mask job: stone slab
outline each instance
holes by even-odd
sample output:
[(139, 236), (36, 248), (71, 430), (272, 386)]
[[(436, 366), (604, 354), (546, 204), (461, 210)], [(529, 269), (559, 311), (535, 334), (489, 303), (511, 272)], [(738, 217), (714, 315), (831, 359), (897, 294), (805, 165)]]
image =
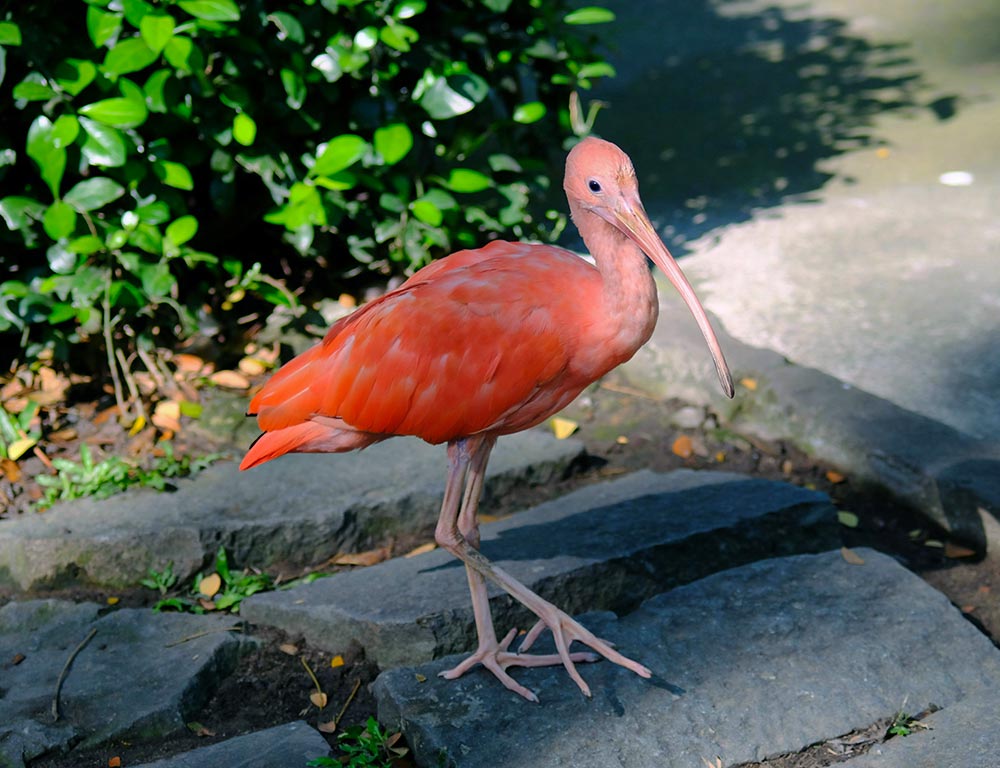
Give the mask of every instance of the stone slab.
[[(0, 764), (18, 766), (41, 754), (78, 746), (86, 748), (118, 738), (150, 739), (183, 731), (187, 718), (209, 699), (220, 681), (234, 669), (239, 655), (253, 641), (230, 629), (239, 626), (239, 620), (232, 617), (155, 613), (147, 609), (124, 609), (108, 612), (97, 604), (50, 600), (10, 602), (0, 609), (0, 657), (4, 665), (0, 686)], [(60, 696), (60, 719), (54, 722), (51, 709), (56, 683), (67, 659), (93, 628), (97, 632), (76, 656), (65, 677)]]
[[(98, 501), (87, 499), (63, 503), (40, 515), (23, 515), (0, 524), (0, 585), (33, 590), (76, 583), (112, 588), (134, 586), (152, 567), (161, 570), (171, 561), (181, 581), (194, 575), (211, 561), (220, 544), (227, 548), (231, 562), (262, 567), (280, 561), (304, 564), (318, 563), (340, 551), (362, 549), (389, 533), (433, 527), (443, 493), (446, 465), (444, 449), (410, 438), (397, 438), (360, 452), (335, 456), (291, 455), (241, 474), (232, 462), (216, 464), (192, 479), (178, 480), (175, 493), (159, 493), (146, 488)], [(502, 494), (513, 485), (544, 483), (561, 475), (584, 448), (577, 440), (557, 440), (544, 430), (532, 430), (500, 440), (490, 462), (486, 493)]]
[(535, 706), (512, 694), (480, 669), (452, 682), (439, 679), (436, 673), (456, 663), (458, 657), (382, 673), (374, 684), (380, 720), (389, 728), (402, 727), (419, 765), (482, 766), (501, 768), (518, 765), (644, 768), (650, 765), (689, 768), (719, 759), (724, 767), (798, 750), (893, 715), (903, 704), (914, 711), (933, 705), (945, 708), (1000, 685), (1000, 651), (935, 590), (887, 556), (861, 548), (864, 565), (848, 565), (838, 551), (762, 561), (725, 571), (654, 597), (619, 621), (606, 613), (582, 617), (585, 624), (652, 669), (655, 677), (648, 681), (607, 662), (587, 665), (581, 671), (595, 695), (586, 700), (559, 667), (517, 670), (514, 677), (537, 693), (541, 703)]
[(281, 766), (304, 768), (309, 761), (329, 754), (329, 746), (320, 733), (304, 722), (298, 721), (233, 738), (208, 746), (199, 748), (167, 758), (136, 766), (142, 768), (274, 768)]
[[(517, 579), (571, 613), (597, 609), (627, 611), (669, 586), (692, 581), (720, 568), (782, 553), (823, 550), (838, 542), (834, 510), (825, 495), (786, 484), (747, 478), (736, 474), (680, 470), (666, 475), (645, 471), (584, 488), (498, 522), (481, 526), (483, 552)], [(242, 602), (241, 613), (250, 622), (275, 626), (293, 635), (300, 634), (312, 645), (338, 652), (356, 641), (381, 668), (426, 660), (474, 646), (475, 631), (467, 582), (462, 564), (442, 549), (411, 558), (402, 558), (351, 572), (345, 572), (283, 592), (255, 595)], [(497, 628), (531, 625), (533, 618), (505, 594), (492, 590), (491, 606)]]
[(736, 381), (748, 377), (757, 382), (754, 391), (738, 384), (736, 399), (729, 401), (722, 395), (704, 342), (680, 300), (666, 293), (661, 300), (661, 316), (652, 341), (619, 371), (633, 385), (664, 396), (669, 394), (712, 408), (730, 427), (768, 439), (788, 440), (812, 455), (838, 466), (855, 482), (883, 491), (917, 510), (977, 549), (986, 550), (990, 527), (983, 522), (983, 514), (1000, 515), (1000, 442), (979, 440), (949, 426), (858, 389), (820, 371), (795, 364), (773, 351), (743, 345), (716, 326)]
[(981, 691), (924, 718), (919, 722), (929, 730), (915, 729), (907, 737), (895, 737), (882, 744), (873, 746), (866, 754), (853, 759), (845, 764), (850, 768), (941, 768), (945, 766), (1000, 766), (1000, 730), (997, 726), (998, 713), (1000, 713), (1000, 691), (994, 688)]

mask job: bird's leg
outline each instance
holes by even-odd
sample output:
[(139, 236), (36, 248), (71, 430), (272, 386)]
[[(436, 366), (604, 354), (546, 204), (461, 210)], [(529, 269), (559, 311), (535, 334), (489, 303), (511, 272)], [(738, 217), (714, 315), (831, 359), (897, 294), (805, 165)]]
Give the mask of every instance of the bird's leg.
[[(563, 612), (541, 598), (491, 563), (478, 552), (479, 536), (476, 514), (489, 455), (494, 443), (493, 438), (470, 438), (449, 445), (449, 470), (444, 502), (436, 533), (437, 542), (466, 563), (479, 641), (477, 651), (453, 669), (440, 673), (451, 680), (463, 674), (478, 663), (490, 670), (507, 688), (532, 701), (538, 701), (533, 693), (513, 680), (505, 671), (510, 666), (546, 666), (562, 663), (586, 695), (590, 695), (589, 688), (576, 671), (574, 663), (596, 661), (598, 657), (590, 652), (569, 653), (568, 648), (573, 639), (581, 640), (611, 660), (647, 677), (650, 671), (614, 651), (610, 645), (594, 636)], [(514, 628), (498, 643), (493, 627), (484, 575), (487, 576), (552, 627), (559, 653), (544, 655), (529, 655), (507, 651), (517, 632)], [(466, 488), (458, 510), (458, 493), (464, 481)], [(564, 631), (556, 631), (557, 626), (564, 626)]]

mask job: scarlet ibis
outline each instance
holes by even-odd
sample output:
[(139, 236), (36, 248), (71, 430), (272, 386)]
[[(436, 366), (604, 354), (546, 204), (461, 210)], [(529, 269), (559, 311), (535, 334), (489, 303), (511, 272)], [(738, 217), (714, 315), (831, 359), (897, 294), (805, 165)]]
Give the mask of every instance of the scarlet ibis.
[[(253, 398), (249, 408), (264, 432), (250, 448), (239, 468), (247, 469), (290, 452), (341, 452), (359, 449), (394, 436), (411, 434), (433, 444), (447, 443), (447, 480), (435, 541), (466, 564), (478, 637), (478, 650), (442, 677), (456, 678), (480, 663), (508, 688), (533, 702), (538, 697), (507, 674), (508, 667), (562, 664), (585, 696), (591, 693), (574, 663), (597, 660), (595, 653), (568, 650), (574, 640), (645, 678), (651, 671), (622, 654), (480, 554), (477, 510), (488, 459), (497, 438), (538, 425), (570, 403), (585, 387), (630, 358), (651, 336), (658, 314), (657, 291), (645, 257), (649, 256), (678, 289), (704, 335), (726, 395), (733, 397), (732, 377), (705, 311), (643, 210), (632, 160), (616, 145), (589, 137), (576, 145), (567, 156), (564, 184), (572, 217), (595, 263), (551, 245), (499, 242), (453, 254), (419, 270), (405, 283), (335, 323), (322, 341), (283, 366)], [(484, 578), (493, 582), (539, 617), (516, 652), (509, 650), (516, 629), (499, 641), (493, 627)], [(552, 630), (557, 653), (544, 656), (525, 653), (545, 628)]]

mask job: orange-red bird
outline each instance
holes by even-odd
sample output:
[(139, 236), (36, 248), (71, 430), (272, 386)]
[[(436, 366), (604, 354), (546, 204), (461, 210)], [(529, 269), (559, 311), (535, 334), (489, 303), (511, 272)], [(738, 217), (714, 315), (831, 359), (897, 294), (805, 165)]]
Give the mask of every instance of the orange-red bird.
[[(733, 395), (732, 379), (717, 339), (694, 291), (653, 229), (640, 200), (635, 172), (628, 156), (610, 142), (587, 137), (568, 153), (564, 184), (572, 216), (596, 265), (555, 246), (496, 241), (476, 250), (463, 250), (426, 266), (399, 287), (335, 323), (322, 341), (281, 368), (249, 404), (264, 432), (247, 453), (239, 468), (246, 469), (290, 452), (340, 452), (359, 449), (397, 435), (413, 435), (433, 444), (448, 443), (448, 476), (435, 540), (466, 564), (479, 640), (477, 651), (443, 677), (456, 678), (478, 663), (490, 670), (507, 688), (534, 702), (538, 697), (507, 674), (507, 667), (562, 664), (586, 696), (591, 692), (573, 663), (598, 659), (592, 652), (569, 653), (570, 643), (578, 640), (601, 655), (647, 678), (650, 670), (624, 656), (480, 554), (476, 513), (489, 454), (498, 437), (536, 426), (571, 402), (585, 387), (631, 357), (651, 336), (658, 314), (657, 292), (644, 253), (668, 276), (691, 310), (708, 344), (725, 393)], [(513, 629), (499, 642), (492, 624), (484, 578), (491, 580), (539, 617), (516, 653), (508, 650), (517, 630)], [(552, 631), (558, 653), (545, 656), (524, 653), (546, 627)]]

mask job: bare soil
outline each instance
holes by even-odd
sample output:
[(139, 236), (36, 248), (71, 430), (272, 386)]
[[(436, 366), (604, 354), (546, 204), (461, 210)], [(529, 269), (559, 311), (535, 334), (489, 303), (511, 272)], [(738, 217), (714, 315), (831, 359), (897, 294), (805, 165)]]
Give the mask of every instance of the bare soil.
[[(1000, 557), (981, 559), (948, 543), (945, 534), (911, 511), (852, 484), (851, 478), (783, 443), (768, 443), (737, 435), (719, 426), (714, 416), (676, 401), (658, 401), (620, 387), (609, 385), (593, 388), (562, 414), (580, 424), (575, 436), (586, 444), (587, 458), (573, 467), (562, 480), (543, 487), (522, 488), (502, 499), (485, 499), (482, 512), (495, 516), (508, 515), (583, 485), (642, 468), (664, 471), (683, 468), (723, 470), (805, 486), (829, 494), (839, 509), (856, 514), (858, 525), (841, 527), (845, 547), (869, 546), (890, 554), (946, 594), (971, 622), (996, 642), (1000, 637)], [(38, 760), (30, 768), (102, 767), (118, 756), (123, 766), (134, 765), (245, 733), (302, 718), (315, 725), (329, 723), (346, 704), (338, 732), (375, 714), (375, 703), (367, 688), (378, 672), (357, 647), (344, 653), (344, 666), (332, 668), (329, 654), (309, 648), (302, 640), (264, 627), (248, 626), (246, 630), (260, 641), (258, 649), (247, 654), (212, 699), (191, 716), (190, 732), (152, 744), (119, 743), (97, 750)], [(817, 768), (841, 762), (884, 740), (891, 722), (885, 721), (795, 754), (775, 757), (743, 768)], [(384, 542), (394, 557), (433, 537), (429, 530), (403, 540)], [(122, 605), (151, 605), (158, 595), (147, 589), (118, 596)], [(301, 660), (313, 670), (329, 702), (324, 710), (316, 709), (308, 697), (316, 689)], [(59, 593), (66, 598), (106, 600), (106, 594), (77, 590)], [(336, 733), (326, 736), (335, 747)], [(410, 765), (406, 757), (394, 764)]]

